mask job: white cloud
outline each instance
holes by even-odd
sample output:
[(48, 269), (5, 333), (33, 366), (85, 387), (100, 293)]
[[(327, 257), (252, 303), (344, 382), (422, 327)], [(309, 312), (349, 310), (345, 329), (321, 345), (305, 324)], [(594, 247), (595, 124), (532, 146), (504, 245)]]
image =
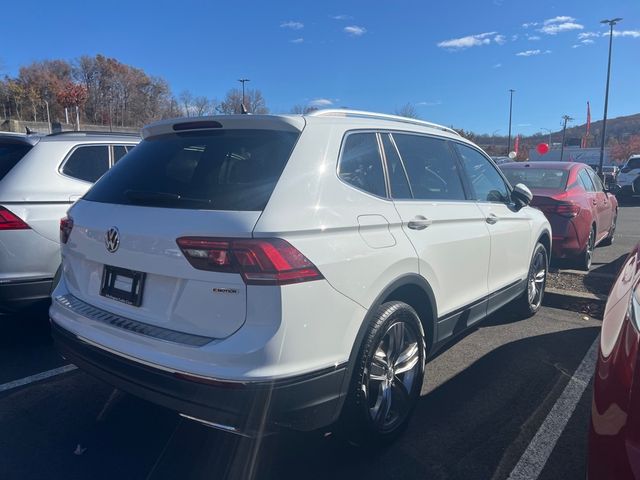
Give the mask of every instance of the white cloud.
[(531, 41), (537, 41), (541, 39), (541, 37), (536, 35), (527, 35), (527, 39)]
[[(640, 30), (636, 30), (616, 31), (614, 29), (613, 36), (616, 37), (623, 37), (640, 38)], [(607, 32), (602, 35), (605, 36), (609, 36), (610, 32)]]
[(581, 40), (580, 44), (581, 43), (586, 45), (587, 44), (593, 44), (594, 42), (594, 40), (590, 39), (583, 39), (585, 40)]
[(472, 47), (490, 44), (492, 40), (491, 37), (498, 36), (502, 37), (501, 35), (497, 35), (497, 32), (488, 32), (484, 33), (462, 37), (439, 42), (437, 46), (441, 48), (460, 50)]
[(522, 27), (526, 29), (527, 28), (538, 26), (540, 24), (537, 22), (528, 22), (530, 23), (526, 23), (522, 24)]
[(352, 36), (361, 36), (365, 34), (367, 30), (363, 27), (355, 25), (351, 25), (344, 28), (344, 32)]
[(568, 16), (556, 16), (556, 17), (548, 19), (544, 21), (544, 25), (556, 24), (561, 23), (574, 22), (575, 18)]
[(503, 45), (507, 41), (505, 36), (498, 34), (500, 35), (496, 35), (493, 40), (496, 44), (501, 45)]
[(300, 37), (292, 40), (290, 42), (295, 44), (299, 44), (304, 42), (304, 38)]
[(438, 100), (439, 101), (422, 101), (415, 104), (417, 106), (427, 107), (431, 107), (435, 106), (442, 105), (442, 101)]
[(575, 44), (573, 45), (572, 46), (573, 50), (574, 49), (582, 47), (583, 46), (579, 44)]
[(334, 15), (329, 18), (331, 18), (335, 20), (340, 20), (340, 21), (352, 19), (353, 17), (348, 15), (342, 14), (338, 14), (340, 15)]
[(312, 100), (308, 103), (309, 106), (318, 107), (325, 107), (333, 105), (334, 103), (332, 100), (324, 98), (320, 98)]
[(493, 68), (501, 68), (502, 66), (502, 64), (500, 63), (496, 63), (498, 64), (493, 65)]
[(564, 23), (557, 23), (546, 25), (539, 29), (539, 31), (545, 34), (550, 35), (555, 35), (564, 32), (574, 30), (580, 30), (584, 28), (583, 25), (571, 22)]
[(547, 50), (543, 51), (539, 49), (534, 49), (536, 50), (528, 50), (516, 53), (516, 56), (527, 57), (531, 56), (535, 56), (543, 54), (550, 54), (552, 50)]
[(303, 28), (304, 28), (304, 24), (300, 22), (294, 21), (288, 21), (280, 24), (281, 29), (282, 28), (289, 28), (293, 30), (299, 30)]
[(522, 124), (517, 124), (518, 127), (530, 127), (533, 125), (530, 123), (520, 123)]
[(601, 36), (602, 35), (598, 32), (582, 32), (580, 33), (579, 33), (577, 38), (580, 40), (591, 38), (596, 38)]
[(518, 34), (515, 34), (511, 36), (511, 40), (514, 41), (518, 40), (519, 36)]
[(559, 33), (574, 30), (582, 30), (584, 26), (575, 22), (575, 18), (568, 16), (557, 16), (552, 18), (544, 20), (542, 27), (538, 31), (548, 35), (555, 35)]

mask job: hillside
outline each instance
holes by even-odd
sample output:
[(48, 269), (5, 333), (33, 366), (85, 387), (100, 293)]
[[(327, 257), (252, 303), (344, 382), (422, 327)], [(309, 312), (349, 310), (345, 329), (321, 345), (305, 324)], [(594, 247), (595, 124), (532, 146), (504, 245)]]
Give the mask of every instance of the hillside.
[[(640, 114), (610, 118), (607, 121), (607, 141), (614, 139), (621, 140), (630, 135), (640, 134)], [(588, 146), (599, 146), (602, 132), (602, 120), (591, 122), (590, 142)], [(586, 130), (586, 124), (567, 127), (566, 136), (568, 144), (571, 139), (581, 139)], [(548, 134), (540, 133), (526, 137), (528, 141), (539, 142), (544, 142), (548, 141)], [(562, 138), (562, 131), (561, 129), (551, 134), (551, 142), (560, 142)]]

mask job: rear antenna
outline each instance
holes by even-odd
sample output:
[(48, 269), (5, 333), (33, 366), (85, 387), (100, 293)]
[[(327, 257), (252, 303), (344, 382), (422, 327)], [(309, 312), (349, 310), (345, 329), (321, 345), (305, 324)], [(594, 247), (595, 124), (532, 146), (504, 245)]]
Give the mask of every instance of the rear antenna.
[(33, 133), (28, 126), (25, 126), (27, 136), (28, 135), (29, 135)]
[(244, 104), (243, 102), (241, 105), (241, 114), (244, 114), (245, 115), (249, 113), (247, 109)]

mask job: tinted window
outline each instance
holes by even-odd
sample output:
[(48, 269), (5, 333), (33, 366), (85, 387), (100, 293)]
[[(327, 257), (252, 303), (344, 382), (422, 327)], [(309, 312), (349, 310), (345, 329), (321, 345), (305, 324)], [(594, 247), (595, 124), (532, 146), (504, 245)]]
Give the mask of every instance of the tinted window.
[(5, 141), (0, 141), (0, 181), (18, 162), (32, 147), (31, 145), (17, 142)]
[(242, 130), (190, 131), (153, 137), (143, 141), (129, 153), (85, 196), (86, 200), (109, 203), (134, 204), (175, 208), (190, 208), (220, 210), (254, 211), (263, 210), (283, 170), (298, 137), (298, 133), (270, 130)]
[(392, 198), (399, 199), (412, 199), (412, 194), (409, 185), (404, 167), (397, 151), (396, 147), (388, 134), (382, 134), (382, 140), (387, 164), (387, 168)]
[(419, 199), (442, 199), (461, 200), (466, 198), (461, 181), (458, 164), (453, 155), (449, 146), (446, 141), (424, 136), (404, 134), (394, 134), (393, 137), (396, 143), (407, 172), (414, 198)]
[(523, 183), (528, 187), (534, 189), (540, 188), (545, 189), (564, 190), (566, 186), (569, 171), (560, 169), (520, 167), (518, 168), (503, 168), (502, 171), (512, 185)]
[(586, 191), (590, 192), (594, 192), (595, 188), (590, 177), (589, 176), (586, 170), (582, 169), (581, 169), (578, 174), (578, 178), (580, 182)]
[(623, 168), (622, 167), (622, 172), (628, 172), (635, 169), (639, 169), (640, 167), (640, 158), (632, 158), (627, 161), (627, 162)]
[(375, 133), (357, 133), (355, 134), (349, 134), (346, 138), (339, 164), (339, 177), (348, 183), (360, 189), (378, 196), (385, 197), (386, 193), (383, 169), (377, 139)]
[(76, 148), (64, 164), (62, 172), (69, 176), (92, 183), (99, 179), (109, 168), (109, 157), (108, 146), (81, 146)]
[(455, 147), (460, 155), (468, 178), (477, 200), (481, 201), (498, 202), (509, 202), (509, 191), (506, 183), (493, 164), (483, 155), (474, 149), (456, 142)]
[(591, 179), (595, 188), (595, 191), (600, 192), (604, 191), (603, 190), (603, 186), (601, 181), (599, 177), (591, 170), (586, 169), (586, 172)]
[(118, 162), (127, 152), (126, 146), (122, 145), (114, 145), (113, 148), (113, 156), (114, 154), (113, 162), (114, 164)]

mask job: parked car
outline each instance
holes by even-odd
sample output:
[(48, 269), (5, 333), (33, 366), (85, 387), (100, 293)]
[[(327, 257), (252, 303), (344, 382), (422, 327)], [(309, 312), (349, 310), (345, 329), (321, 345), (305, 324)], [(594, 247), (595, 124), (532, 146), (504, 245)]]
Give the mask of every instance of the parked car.
[(93, 183), (115, 163), (139, 142), (139, 136), (69, 132), (44, 136), (0, 133), (0, 312), (12, 312), (36, 302), (50, 298), (52, 281), (60, 264), (59, 231), (59, 222), (73, 202), (82, 196)]
[(531, 204), (544, 212), (552, 226), (553, 236), (553, 246), (552, 253), (555, 257), (572, 259), (579, 268), (586, 270), (590, 269), (594, 247), (598, 245), (608, 245), (614, 241), (618, 210), (617, 198), (605, 188), (596, 173), (586, 164), (571, 162), (528, 162), (501, 165), (501, 169), (512, 184), (523, 183), (530, 188), (534, 196)]
[(640, 471), (640, 311), (640, 243), (628, 257), (618, 276), (611, 291), (606, 305), (599, 343), (599, 353), (593, 382), (593, 395), (588, 458), (588, 480), (614, 479), (618, 480), (637, 479)]
[(617, 184), (620, 186), (619, 195), (627, 197), (634, 195), (640, 195), (640, 155), (632, 155), (621, 169), (617, 177)]
[(50, 311), (54, 338), (63, 355), (83, 369), (121, 389), (180, 412), (184, 416), (230, 432), (253, 435), (285, 428), (307, 431), (323, 428), (340, 420), (348, 433), (372, 441), (391, 438), (402, 430), (419, 398), (426, 358), (486, 316), (512, 301), (527, 315), (535, 314), (542, 302), (551, 245), (551, 229), (542, 212), (527, 206), (532, 194), (522, 185), (512, 188), (489, 157), (451, 129), (426, 122), (367, 112), (328, 110), (301, 116), (236, 115), (163, 121), (143, 128), (143, 142), (102, 178), (69, 212), (61, 227), (63, 270)]

